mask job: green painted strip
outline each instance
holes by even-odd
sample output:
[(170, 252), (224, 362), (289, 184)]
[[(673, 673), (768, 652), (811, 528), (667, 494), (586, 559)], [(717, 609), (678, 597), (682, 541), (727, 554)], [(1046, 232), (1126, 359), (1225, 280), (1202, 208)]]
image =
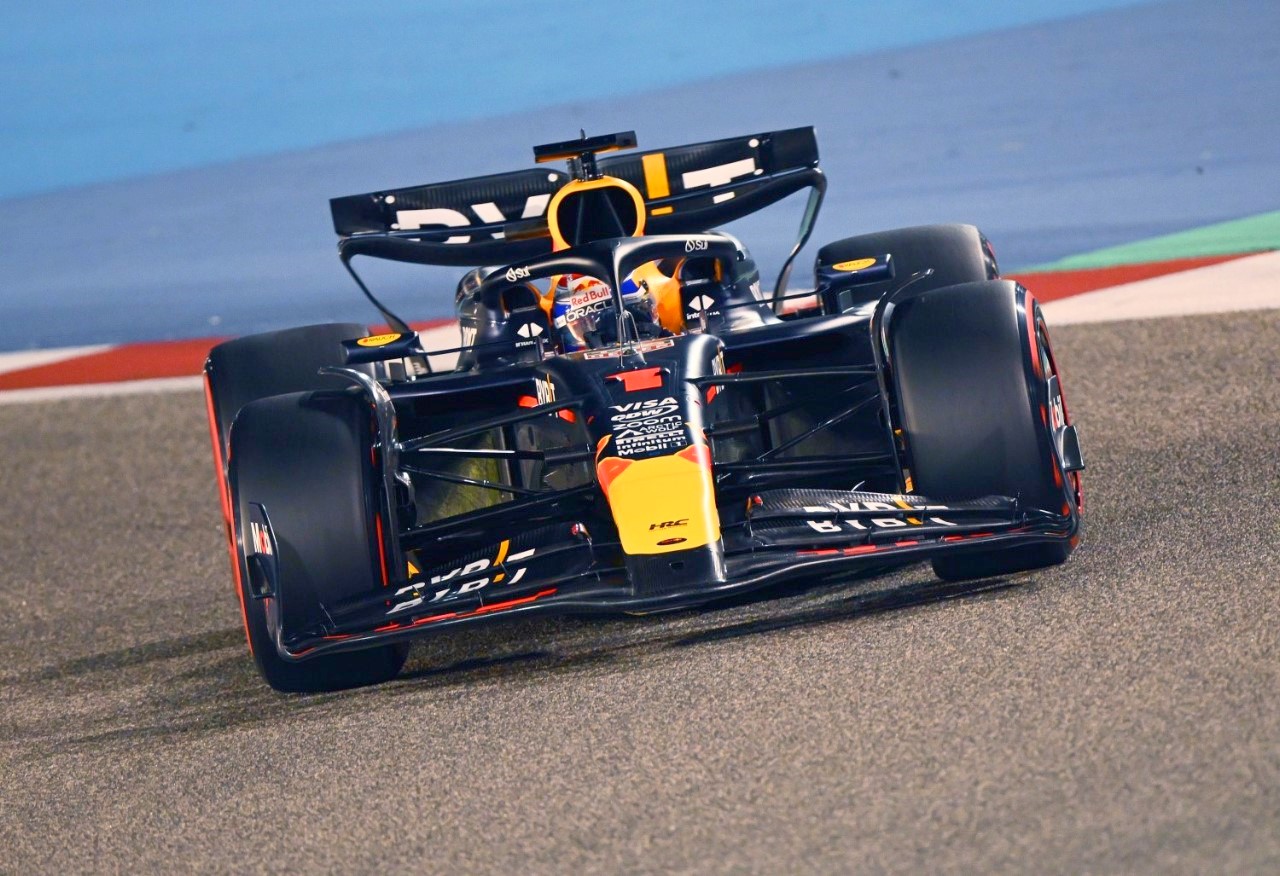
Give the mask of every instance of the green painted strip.
[(1280, 210), (1255, 216), (1221, 223), (1068, 257), (1055, 262), (1021, 269), (1020, 273), (1056, 271), (1109, 267), (1205, 256), (1226, 255), (1280, 249)]

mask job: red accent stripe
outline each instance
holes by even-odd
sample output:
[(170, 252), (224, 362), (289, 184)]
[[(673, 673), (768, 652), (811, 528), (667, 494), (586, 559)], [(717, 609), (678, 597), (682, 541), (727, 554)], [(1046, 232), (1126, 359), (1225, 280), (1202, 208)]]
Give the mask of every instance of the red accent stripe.
[(221, 444), (221, 434), (217, 422), (210, 380), (207, 372), (204, 377), (204, 390), (206, 405), (207, 420), (210, 432), (213, 460), (215, 467), (215, 478), (218, 487), (223, 518), (229, 526), (232, 519), (231, 507), (228, 487), (224, 475), (224, 463)]
[(1238, 254), (1200, 257), (1157, 262), (1071, 270), (1011, 274), (1006, 278), (1015, 280), (1034, 292), (1040, 302), (1060, 299), (1087, 292), (1118, 285), (1232, 261), (1255, 253)]
[[(210, 348), (225, 338), (198, 339), (130, 344), (61, 361), (0, 374), (0, 390), (112, 383), (135, 380), (188, 376), (199, 373)], [(1056, 300), (1117, 285), (1232, 261), (1256, 253), (1242, 253), (1078, 270), (1015, 273), (1008, 276), (1034, 291), (1041, 302)], [(628, 391), (650, 384), (656, 376), (643, 369), (626, 381)], [(453, 320), (442, 319), (411, 323), (412, 329), (419, 331), (449, 325)], [(742, 368), (739, 364), (727, 369), (731, 374)], [(373, 332), (388, 330), (385, 326), (374, 326)]]
[(1038, 305), (1036, 296), (1032, 291), (1028, 290), (1025, 296), (1024, 305), (1027, 335), (1033, 371), (1037, 378), (1044, 378), (1037, 336), (1037, 323), (1035, 317), (1036, 309)]
[[(398, 630), (410, 629), (422, 625), (447, 619), (472, 617), (481, 614), (509, 609), (516, 606), (530, 603), (547, 596), (553, 595), (557, 592), (557, 588), (550, 588), (529, 596), (483, 606), (470, 612), (460, 614), (455, 612), (423, 617), (406, 624), (394, 622), (380, 627), (374, 628), (372, 632), (377, 633)], [(327, 640), (349, 638), (350, 634), (339, 636), (329, 636), (321, 637)]]
[[(61, 361), (0, 374), (0, 390), (111, 383), (135, 380), (189, 376), (199, 374), (211, 348), (226, 338), (215, 337), (185, 340), (130, 344)], [(453, 320), (434, 320), (410, 324), (414, 330), (419, 331), (451, 324)]]
[(662, 373), (664, 369), (660, 365), (636, 370), (615, 373), (607, 375), (607, 379), (621, 381), (627, 393), (660, 388), (663, 384), (663, 378)]
[(193, 375), (199, 373), (211, 347), (223, 339), (215, 338), (127, 345), (67, 360), (15, 371), (0, 375), (0, 390), (72, 385), (111, 383), (132, 380)]
[(548, 589), (526, 597), (514, 599), (498, 603), (494, 603), (475, 610), (472, 614), (480, 614), (508, 609), (523, 604), (529, 603), (541, 598), (555, 593), (556, 589)]
[(597, 466), (597, 479), (603, 492), (607, 497), (610, 486), (614, 479), (629, 467), (636, 460), (616, 457), (609, 457), (598, 461)]
[(250, 634), (238, 556), (232, 522), (232, 511), (228, 487), (224, 475), (224, 466), (221, 445), (221, 436), (217, 426), (211, 386), (207, 372), (204, 379), (206, 407), (212, 445), (212, 451), (215, 468), (215, 478), (217, 482), (224, 521), (224, 527), (233, 575), (233, 584), (239, 605), (246, 638), (250, 652), (254, 650)]
[(383, 529), (380, 513), (375, 513), (375, 527), (380, 563), (383, 586), (385, 587), (389, 585), (389, 579), (386, 556)]
[(710, 468), (712, 464), (712, 457), (710, 447), (704, 444), (693, 444), (674, 454), (695, 464)]
[[(125, 381), (186, 376), (199, 373), (210, 348), (225, 338), (197, 339), (130, 344), (69, 359), (0, 374), (0, 390), (113, 383)], [(1179, 259), (1159, 262), (1059, 271), (1013, 273), (1008, 276), (1035, 291), (1040, 302), (1056, 300), (1095, 290), (1235, 260), (1255, 253), (1236, 254)], [(414, 330), (420, 331), (452, 324), (452, 320), (441, 319), (411, 323)], [(642, 383), (653, 381), (644, 369)], [(732, 374), (741, 368), (740, 364), (727, 369)], [(632, 384), (636, 378), (630, 378), (628, 389), (641, 388)], [(374, 326), (375, 333), (387, 328)]]

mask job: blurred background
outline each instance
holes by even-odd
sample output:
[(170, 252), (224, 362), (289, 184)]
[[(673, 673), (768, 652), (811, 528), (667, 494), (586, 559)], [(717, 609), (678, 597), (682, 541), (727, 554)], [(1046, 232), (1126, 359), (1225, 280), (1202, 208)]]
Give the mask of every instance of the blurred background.
[[(823, 241), (869, 230), (930, 222), (975, 222), (991, 237), (1005, 269), (1045, 266), (1072, 255), (1280, 209), (1280, 4), (1273, 0), (914, 0), (827, 2), (752, 0), (527, 3), (522, 0), (437, 0), (431, 3), (349, 2), (176, 4), (113, 2), (0, 5), (0, 147), (0, 350), (234, 335), (297, 324), (376, 317), (339, 265), (326, 200), (334, 196), (529, 167), (533, 143), (634, 128), (644, 148), (814, 124), (831, 188), (810, 251), (802, 254), (794, 281), (810, 281), (813, 250)], [(371, 265), (368, 279), (394, 309), (415, 320), (450, 316), (457, 270)], [(734, 226), (771, 277), (791, 242), (801, 205), (782, 204)]]

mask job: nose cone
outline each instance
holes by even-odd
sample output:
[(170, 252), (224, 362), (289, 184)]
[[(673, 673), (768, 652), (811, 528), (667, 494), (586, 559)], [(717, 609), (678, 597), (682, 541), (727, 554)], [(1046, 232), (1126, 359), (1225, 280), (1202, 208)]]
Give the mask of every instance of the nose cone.
[(672, 454), (636, 460), (618, 457), (603, 458), (597, 465), (598, 480), (608, 500), (624, 551), (629, 555), (656, 555), (716, 544), (720, 538), (719, 518), (716, 506), (709, 447), (697, 443)]

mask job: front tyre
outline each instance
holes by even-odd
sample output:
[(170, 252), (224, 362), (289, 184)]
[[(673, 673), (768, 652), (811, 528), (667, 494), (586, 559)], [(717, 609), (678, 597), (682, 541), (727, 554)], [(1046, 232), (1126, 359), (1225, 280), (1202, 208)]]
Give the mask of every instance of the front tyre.
[[(251, 649), (262, 676), (277, 691), (292, 693), (330, 691), (388, 681), (400, 671), (408, 651), (408, 645), (387, 645), (295, 662), (282, 657), (275, 641), (325, 622), (327, 606), (377, 591), (387, 584), (380, 540), (379, 493), (371, 462), (372, 423), (368, 404), (356, 392), (298, 392), (255, 401), (241, 408), (230, 434), (229, 482), (234, 516), (239, 587)], [(248, 528), (251, 501), (264, 507), (275, 537), (278, 598), (254, 598), (245, 546), (254, 543)]]
[(1056, 443), (1056, 433), (1069, 424), (1065, 407), (1053, 392), (1060, 384), (1039, 307), (1025, 289), (1010, 281), (987, 281), (928, 291), (895, 303), (888, 320), (891, 372), (914, 488), (929, 497), (962, 500), (994, 495), (1016, 497), (1022, 507), (1040, 509), (1063, 517), (1062, 537), (998, 550), (954, 552), (933, 559), (934, 573), (948, 581), (1007, 574), (1061, 564), (1074, 547), (1080, 509), (1078, 474), (1065, 471)]

